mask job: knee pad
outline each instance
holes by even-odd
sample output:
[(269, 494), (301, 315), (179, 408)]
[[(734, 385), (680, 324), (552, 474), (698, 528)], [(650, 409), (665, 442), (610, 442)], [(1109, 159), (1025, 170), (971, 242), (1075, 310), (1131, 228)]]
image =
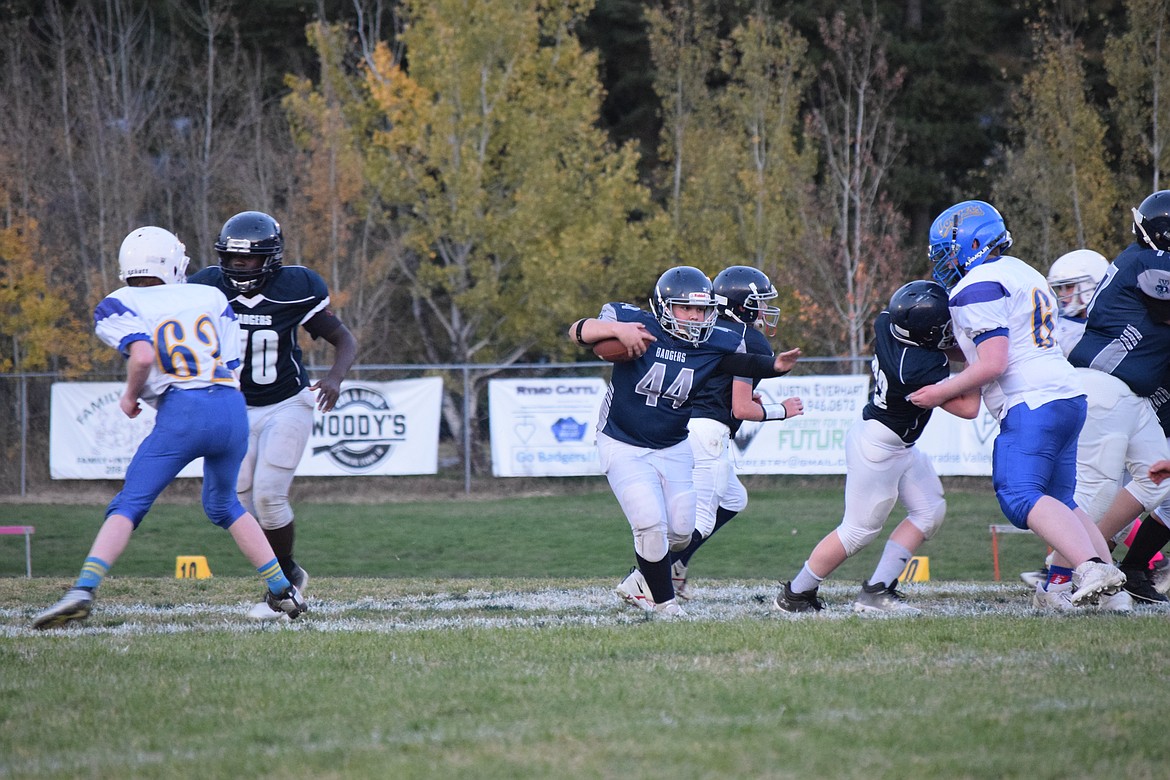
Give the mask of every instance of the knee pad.
[(686, 549), (690, 544), (695, 526), (696, 513), (695, 509), (696, 495), (692, 489), (669, 496), (667, 535), (670, 549), (677, 552)]
[(668, 550), (666, 527), (666, 520), (662, 515), (662, 507), (653, 487), (645, 484), (632, 484), (624, 491), (619, 502), (625, 512), (633, 533), (635, 550), (638, 555), (648, 561), (659, 561), (666, 557)]
[(293, 477), (293, 471), (285, 469), (278, 469), (267, 463), (258, 468), (253, 477), (253, 485), (248, 498), (255, 515), (262, 528), (270, 530), (286, 526), (293, 521), (293, 511), (289, 501), (289, 494)]
[(843, 523), (835, 530), (846, 552), (847, 556), (851, 556), (867, 546), (878, 536), (881, 530), (881, 526), (871, 529), (863, 528), (859, 526), (849, 525)]
[(1126, 484), (1124, 489), (1130, 492), (1136, 500), (1140, 502), (1146, 511), (1151, 511), (1163, 503), (1170, 494), (1170, 481), (1165, 481), (1160, 485), (1156, 485), (1149, 479), (1148, 469), (1144, 469), (1138, 475), (1134, 475), (1130, 482)]
[(946, 499), (940, 499), (925, 507), (909, 512), (907, 518), (923, 535), (926, 540), (930, 540), (941, 526), (945, 518), (946, 510)]

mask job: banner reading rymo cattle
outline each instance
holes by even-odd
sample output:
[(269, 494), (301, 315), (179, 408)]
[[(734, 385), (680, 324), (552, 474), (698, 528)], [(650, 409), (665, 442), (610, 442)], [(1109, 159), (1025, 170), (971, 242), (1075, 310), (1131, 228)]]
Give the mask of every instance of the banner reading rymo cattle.
[[(295, 473), (306, 476), (388, 475), (436, 474), (442, 379), (433, 377), (385, 382), (343, 382), (336, 407), (326, 415), (316, 411), (311, 437)], [(140, 416), (129, 420), (117, 405), (124, 383), (56, 383), (52, 386), (50, 422), (50, 471), (52, 479), (121, 479), (139, 444), (153, 428), (156, 411), (145, 405)], [(183, 469), (179, 477), (199, 477), (202, 473), (201, 459)]]
[(600, 406), (608, 385), (601, 378), (565, 378), (557, 379), (490, 380), (489, 385), (489, 410), (493, 475), (500, 477), (527, 476), (575, 476), (600, 474), (600, 469), (596, 441), (596, 427)]

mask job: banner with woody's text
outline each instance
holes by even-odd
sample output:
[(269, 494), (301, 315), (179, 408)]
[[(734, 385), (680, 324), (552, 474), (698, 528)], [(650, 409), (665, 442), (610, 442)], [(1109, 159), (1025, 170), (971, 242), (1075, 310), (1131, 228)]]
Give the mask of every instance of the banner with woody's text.
[[(316, 410), (311, 437), (295, 473), (307, 476), (394, 475), (435, 474), (437, 469), (440, 405), (443, 391), (441, 378), (434, 377), (386, 382), (343, 382), (337, 406), (326, 415)], [(121, 411), (118, 404), (123, 383), (56, 383), (52, 386), (50, 421), (50, 472), (52, 479), (122, 479), (137, 447), (153, 428), (156, 412), (145, 404), (139, 417), (130, 420)], [(187, 465), (179, 477), (201, 477), (202, 459)]]

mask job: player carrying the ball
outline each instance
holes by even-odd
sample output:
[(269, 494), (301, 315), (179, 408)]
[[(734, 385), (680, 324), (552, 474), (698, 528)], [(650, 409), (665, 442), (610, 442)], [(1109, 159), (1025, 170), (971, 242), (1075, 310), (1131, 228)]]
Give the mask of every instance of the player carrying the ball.
[[(797, 348), (772, 357), (747, 353), (742, 334), (716, 326), (717, 309), (711, 281), (696, 267), (680, 266), (669, 269), (658, 279), (649, 302), (651, 312), (627, 303), (605, 303), (598, 317), (578, 320), (569, 327), (569, 337), (584, 347), (607, 338), (618, 338), (635, 358), (614, 364), (610, 385), (601, 408), (597, 437), (601, 466), (633, 532), (636, 563), (647, 585), (643, 608), (671, 618), (686, 615), (676, 601), (671, 576), (670, 551), (686, 549), (695, 528), (696, 496), (692, 480), (693, 454), (687, 437), (693, 397), (715, 374), (762, 378), (781, 376), (791, 370), (801, 353)], [(783, 419), (784, 409), (764, 407), (764, 419)]]

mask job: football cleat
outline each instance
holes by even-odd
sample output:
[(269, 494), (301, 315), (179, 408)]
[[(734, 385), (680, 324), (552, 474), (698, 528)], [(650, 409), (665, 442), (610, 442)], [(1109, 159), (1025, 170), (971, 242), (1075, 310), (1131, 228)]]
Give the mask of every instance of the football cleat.
[(671, 573), (672, 581), (676, 597), (685, 600), (689, 600), (693, 597), (687, 585), (687, 565), (680, 561), (675, 561), (671, 566)]
[(308, 611), (307, 606), (296, 587), (291, 585), (278, 595), (270, 592), (266, 595), (266, 605), (274, 612), (285, 615), (290, 619), (295, 619), (300, 615)]
[(921, 610), (907, 604), (904, 595), (895, 589), (899, 581), (895, 580), (891, 585), (887, 586), (883, 583), (877, 583), (872, 585), (867, 581), (863, 582), (862, 589), (853, 606), (853, 612), (860, 614), (873, 614), (878, 613), (908, 615), (920, 614)]
[(1109, 596), (1104, 596), (1100, 599), (1097, 607), (1100, 611), (1120, 613), (1130, 613), (1134, 611), (1135, 603), (1131, 595), (1124, 588), (1116, 593)]
[(1122, 588), (1126, 582), (1126, 575), (1119, 569), (1110, 563), (1091, 561), (1082, 562), (1074, 571), (1072, 579), (1074, 590), (1071, 598), (1074, 605), (1097, 604), (1101, 597), (1112, 595)]
[(642, 574), (635, 566), (623, 581), (615, 588), (614, 593), (624, 602), (645, 612), (652, 612), (655, 608), (654, 600)]
[(1132, 598), (1144, 605), (1154, 605), (1163, 606), (1170, 603), (1170, 600), (1156, 589), (1152, 581), (1147, 567), (1133, 567), (1125, 566), (1121, 568), (1126, 578), (1124, 591), (1129, 593)]
[(90, 614), (94, 598), (93, 591), (81, 588), (72, 588), (53, 606), (37, 615), (31, 624), (34, 629), (41, 630), (60, 627), (72, 622), (84, 621)]
[(1046, 590), (1043, 583), (1036, 584), (1032, 602), (1033, 607), (1039, 610), (1059, 612), (1069, 611), (1075, 609), (1072, 599), (1073, 587), (1070, 582), (1056, 584), (1050, 584)]
[[(260, 621), (289, 620), (289, 616), (283, 611), (274, 609), (269, 605), (266, 594), (265, 600), (253, 605), (247, 614), (248, 619)], [(291, 584), (295, 587), (303, 600), (309, 580), (309, 574), (297, 564), (290, 579)]]
[(817, 612), (823, 610), (825, 605), (818, 597), (818, 588), (803, 592), (793, 592), (790, 583), (786, 582), (773, 601), (773, 608), (788, 613), (796, 613)]
[(688, 618), (687, 614), (677, 602), (675, 598), (670, 600), (653, 606), (655, 616), (671, 619), (675, 619)]
[(1166, 595), (1170, 590), (1170, 559), (1162, 558), (1157, 560), (1148, 574), (1155, 590), (1159, 593)]
[(1039, 584), (1042, 585), (1047, 582), (1048, 574), (1048, 569), (1026, 571), (1020, 573), (1020, 578), (1024, 583), (1030, 587), (1034, 587)]

